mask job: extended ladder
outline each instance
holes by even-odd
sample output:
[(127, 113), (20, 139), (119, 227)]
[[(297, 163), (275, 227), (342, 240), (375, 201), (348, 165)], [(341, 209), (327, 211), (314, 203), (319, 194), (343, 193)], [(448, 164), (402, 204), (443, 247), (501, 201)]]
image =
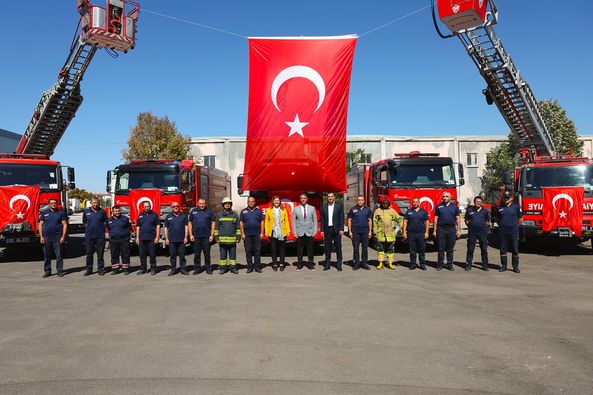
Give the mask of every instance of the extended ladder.
[(554, 145), (547, 127), (542, 117), (536, 100), (528, 84), (522, 79), (518, 70), (495, 33), (491, 25), (495, 23), (496, 19), (487, 21), (484, 25), (468, 30), (456, 33), (461, 41), (489, 87), (484, 90), (484, 94), (495, 103), (511, 130), (518, 136), (521, 147), (533, 149), (537, 155), (555, 155)]
[(64, 133), (77, 111), (83, 100), (80, 90), (80, 82), (87, 68), (98, 48), (97, 45), (84, 44), (78, 39), (76, 46), (72, 51), (60, 73), (59, 81), (43, 93), (17, 149), (17, 153), (28, 154), (42, 154), (51, 156)]

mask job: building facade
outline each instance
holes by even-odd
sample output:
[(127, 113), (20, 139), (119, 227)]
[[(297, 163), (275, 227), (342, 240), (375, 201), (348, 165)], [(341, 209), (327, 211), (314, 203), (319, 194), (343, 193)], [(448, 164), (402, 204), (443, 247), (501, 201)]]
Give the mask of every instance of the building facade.
[[(458, 194), (461, 205), (465, 205), (481, 192), (481, 183), (480, 178), (486, 166), (486, 155), (489, 150), (505, 141), (506, 136), (470, 136), (448, 137), (404, 137), (382, 136), (348, 136), (347, 141), (347, 152), (353, 152), (362, 148), (370, 157), (371, 162), (390, 157), (397, 153), (408, 153), (412, 151), (419, 151), (425, 153), (435, 153), (453, 158), (454, 162), (463, 164), (465, 173), (465, 185), (458, 187)], [(192, 138), (192, 144), (191, 153), (195, 159), (207, 165), (221, 169), (229, 173), (233, 181), (232, 198), (238, 208), (246, 206), (246, 198), (238, 195), (236, 179), (242, 173), (245, 156), (245, 138), (233, 137), (220, 138)], [(586, 157), (592, 158), (593, 153), (593, 136), (580, 137), (584, 144), (583, 152)]]
[(14, 152), (22, 136), (19, 134), (7, 131), (3, 129), (0, 129), (0, 153), (10, 153)]

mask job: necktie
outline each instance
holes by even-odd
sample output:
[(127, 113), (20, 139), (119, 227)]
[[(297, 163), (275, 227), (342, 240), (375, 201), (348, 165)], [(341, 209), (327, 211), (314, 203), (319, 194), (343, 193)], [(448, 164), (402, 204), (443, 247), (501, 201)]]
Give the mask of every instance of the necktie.
[(306, 206), (303, 206), (304, 218), (305, 220), (306, 218)]

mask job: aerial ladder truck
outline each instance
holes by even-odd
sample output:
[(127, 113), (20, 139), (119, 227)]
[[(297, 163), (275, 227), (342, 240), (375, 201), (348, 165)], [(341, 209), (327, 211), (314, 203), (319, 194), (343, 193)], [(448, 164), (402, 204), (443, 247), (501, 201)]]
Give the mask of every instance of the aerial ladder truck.
[[(45, 208), (50, 199), (57, 199), (59, 208), (67, 210), (67, 190), (74, 187), (74, 169), (49, 158), (52, 154), (83, 101), (80, 84), (89, 65), (97, 51), (102, 48), (115, 57), (120, 51), (125, 53), (135, 47), (136, 26), (139, 14), (139, 4), (128, 0), (107, 0), (105, 6), (96, 5), (87, 0), (77, 0), (76, 4), (80, 17), (69, 54), (64, 65), (60, 70), (57, 82), (42, 94), (41, 98), (14, 153), (0, 154), (0, 188), (4, 188), (1, 195), (4, 215), (0, 219), (0, 246), (6, 246), (38, 242), (36, 219), (23, 222), (24, 212), (12, 213), (20, 199), (26, 203), (26, 209), (36, 213)], [(17, 190), (21, 187), (35, 187), (26, 189), (33, 197)], [(62, 169), (67, 169), (67, 181), (63, 178)], [(38, 203), (32, 208), (33, 201)]]
[[(571, 154), (558, 154), (548, 128), (543, 118), (532, 90), (523, 79), (512, 59), (497, 36), (493, 27), (498, 21), (498, 8), (493, 0), (432, 0), (433, 20), (437, 33), (443, 38), (457, 37), (461, 42), (487, 84), (483, 92), (488, 105), (495, 104), (512, 132), (519, 139), (521, 163), (515, 168), (514, 177), (505, 177), (505, 185), (499, 189), (497, 196), (505, 189), (513, 191), (516, 201), (522, 208), (524, 215), (521, 232), (523, 239), (543, 236), (564, 238), (580, 241), (590, 238), (593, 224), (593, 162), (587, 158), (575, 157)], [(571, 205), (568, 213), (562, 212), (556, 213), (558, 199), (567, 199)], [(574, 219), (572, 226), (555, 226), (554, 218), (557, 214), (561, 217)], [(437, 9), (441, 21), (451, 30), (451, 34), (443, 34), (438, 26), (436, 14)], [(565, 189), (548, 199), (549, 190)], [(582, 203), (582, 208), (575, 206), (577, 201)]]

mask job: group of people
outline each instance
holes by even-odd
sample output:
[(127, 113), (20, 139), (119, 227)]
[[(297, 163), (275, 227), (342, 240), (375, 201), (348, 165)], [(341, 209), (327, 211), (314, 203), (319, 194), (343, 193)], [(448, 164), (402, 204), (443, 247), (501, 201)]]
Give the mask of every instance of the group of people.
[[(261, 239), (268, 238), (274, 271), (284, 271), (287, 266), (285, 259), (285, 243), (291, 232), (297, 239), (297, 272), (306, 267), (310, 270), (315, 270), (313, 243), (319, 229), (324, 242), (323, 271), (330, 270), (332, 250), (336, 251), (336, 270), (342, 271), (343, 258), (341, 238), (344, 234), (344, 208), (336, 199), (335, 194), (330, 192), (321, 208), (319, 220), (315, 207), (309, 205), (306, 192), (299, 195), (300, 204), (293, 208), (291, 219), (279, 196), (274, 196), (265, 214), (258, 208), (254, 197), (248, 197), (247, 206), (239, 214), (232, 209), (232, 201), (229, 197), (222, 200), (222, 211), (216, 214), (208, 208), (205, 199), (199, 199), (196, 207), (191, 209), (188, 215), (182, 212), (179, 203), (171, 203), (171, 212), (164, 219), (164, 241), (170, 256), (170, 275), (189, 273), (185, 256), (186, 245), (191, 241), (194, 249), (194, 275), (201, 272), (203, 255), (206, 274), (213, 274), (210, 252), (212, 243), (216, 241), (220, 249), (219, 273), (237, 273), (237, 244), (243, 239), (246, 256), (247, 272), (262, 272), (261, 253)], [(356, 205), (349, 210), (346, 219), (353, 247), (352, 268), (369, 270), (368, 257), (369, 242), (374, 236), (379, 270), (384, 268), (395, 269), (395, 243), (399, 234), (408, 243), (410, 254), (410, 270), (417, 269), (426, 270), (425, 250), (430, 231), (430, 216), (421, 206), (418, 198), (412, 199), (412, 205), (403, 216), (393, 209), (389, 200), (385, 198), (374, 212), (367, 204), (363, 196), (358, 196)], [(482, 197), (475, 197), (473, 206), (467, 208), (464, 219), (468, 233), (465, 271), (472, 270), (476, 241), (480, 246), (482, 269), (488, 271), (487, 235), (493, 217), (497, 220), (500, 237), (500, 272), (507, 270), (507, 252), (511, 250), (513, 271), (519, 273), (518, 239), (522, 213), (510, 192), (505, 192), (503, 204), (491, 215), (483, 205)], [(120, 207), (114, 205), (110, 218), (101, 206), (98, 199), (93, 198), (90, 206), (82, 214), (85, 227), (86, 265), (85, 277), (93, 273), (93, 261), (96, 254), (98, 274), (105, 275), (104, 255), (105, 231), (109, 232), (112, 275), (130, 274), (130, 219), (121, 213)], [(447, 269), (454, 270), (453, 253), (456, 240), (461, 236), (461, 214), (458, 205), (452, 202), (450, 193), (444, 191), (441, 202), (434, 210), (433, 235), (438, 247), (437, 271), (443, 270), (446, 259)], [(57, 275), (63, 277), (63, 261), (61, 251), (67, 232), (67, 219), (63, 210), (58, 210), (56, 199), (49, 200), (49, 208), (41, 212), (39, 218), (39, 231), (44, 249), (44, 278), (51, 276), (51, 254), (55, 254)], [(137, 275), (147, 274), (149, 261), (151, 275), (157, 274), (156, 246), (160, 241), (161, 219), (153, 210), (150, 203), (145, 201), (136, 222), (135, 242), (139, 249), (140, 268)]]

